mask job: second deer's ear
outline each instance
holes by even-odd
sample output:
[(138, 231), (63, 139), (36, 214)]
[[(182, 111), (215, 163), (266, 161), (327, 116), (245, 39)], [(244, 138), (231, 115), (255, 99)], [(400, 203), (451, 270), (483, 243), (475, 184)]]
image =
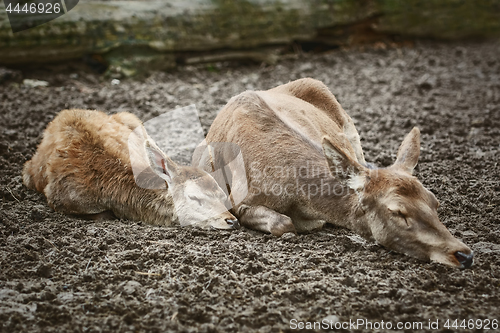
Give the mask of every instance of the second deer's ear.
[(417, 164), (420, 153), (420, 132), (418, 128), (414, 127), (407, 136), (406, 136), (398, 150), (396, 162), (393, 164), (399, 166), (403, 168), (407, 171), (411, 173)]
[(176, 164), (164, 153), (157, 147), (155, 143), (150, 141), (151, 140), (146, 140), (145, 143), (146, 154), (147, 154), (149, 164), (153, 171), (160, 177), (166, 181), (168, 185), (173, 184), (173, 179), (178, 172), (178, 168)]
[(353, 157), (354, 153), (349, 150), (347, 139), (340, 136), (333, 138), (325, 136), (322, 140), (323, 151), (329, 166), (330, 171), (342, 184), (348, 185), (350, 180), (361, 173), (365, 168), (356, 161)]

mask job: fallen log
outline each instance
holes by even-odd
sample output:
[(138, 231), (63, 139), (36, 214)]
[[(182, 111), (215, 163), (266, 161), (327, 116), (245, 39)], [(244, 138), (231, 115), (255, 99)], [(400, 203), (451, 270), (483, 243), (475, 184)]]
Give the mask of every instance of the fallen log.
[[(455, 39), (473, 37), (500, 37), (500, 0), (429, 0), (425, 1), (413, 0), (267, 0), (172, 0), (156, 1), (81, 1), (68, 13), (48, 23), (16, 33), (12, 32), (4, 7), (0, 3), (0, 65), (12, 65), (54, 62), (96, 54), (102, 55), (107, 62), (116, 68), (121, 67), (126, 75), (134, 75), (137, 68), (167, 68), (175, 66), (179, 54), (200, 52), (200, 56), (194, 55), (188, 63), (199, 61), (248, 57), (267, 61), (273, 58), (254, 50), (280, 45), (288, 45), (294, 42), (318, 42), (336, 45), (342, 45), (376, 39), (382, 36), (425, 37), (445, 39)], [(205, 55), (214, 50), (217, 56)]]

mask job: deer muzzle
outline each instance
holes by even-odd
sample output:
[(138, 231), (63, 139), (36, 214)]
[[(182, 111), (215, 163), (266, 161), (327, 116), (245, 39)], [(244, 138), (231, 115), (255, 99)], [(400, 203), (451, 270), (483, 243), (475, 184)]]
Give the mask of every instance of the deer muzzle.
[(240, 224), (238, 220), (238, 219), (234, 218), (236, 219), (231, 219), (227, 218), (226, 220), (225, 218), (226, 223), (231, 226), (231, 228), (235, 229), (239, 229), (240, 228)]
[(473, 262), (473, 252), (472, 252), (469, 254), (464, 253), (459, 251), (458, 251), (453, 254), (458, 261), (463, 267), (464, 268), (469, 268), (472, 266)]

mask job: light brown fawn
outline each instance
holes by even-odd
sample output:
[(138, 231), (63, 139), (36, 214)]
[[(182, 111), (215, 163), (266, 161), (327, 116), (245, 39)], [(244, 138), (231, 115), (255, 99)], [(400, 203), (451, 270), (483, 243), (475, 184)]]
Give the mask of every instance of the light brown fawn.
[[(109, 116), (102, 112), (74, 109), (61, 111), (45, 130), (42, 141), (32, 159), (25, 164), (23, 171), (23, 181), (27, 187), (41, 192), (46, 196), (49, 206), (59, 212), (91, 218), (109, 217), (109, 212), (119, 218), (142, 221), (156, 225), (193, 225), (204, 228), (229, 229), (239, 227), (238, 221), (225, 207), (226, 196), (213, 177), (199, 168), (178, 165), (162, 152), (149, 136), (139, 137), (134, 130), (139, 127), (144, 135), (145, 131), (140, 120), (135, 116), (126, 112), (119, 113)], [(162, 185), (149, 189), (138, 186), (132, 170), (132, 163), (143, 163), (146, 167), (142, 175), (143, 180)], [(130, 156), (144, 156), (144, 160), (131, 161)]]
[[(437, 214), (438, 202), (434, 194), (427, 190), (412, 174), (420, 153), (420, 131), (415, 127), (406, 137), (399, 148), (395, 163), (390, 167), (377, 169), (366, 163), (361, 146), (359, 135), (351, 119), (325, 85), (313, 79), (302, 79), (265, 91), (247, 91), (231, 99), (218, 115), (211, 127), (206, 139), (207, 143), (230, 142), (239, 145), (243, 156), (248, 184), (248, 194), (243, 201), (234, 205), (233, 212), (244, 226), (279, 236), (286, 232), (303, 232), (320, 228), (326, 223), (343, 226), (390, 249), (421, 259), (430, 260), (457, 267), (471, 267), (473, 260), (473, 252), (460, 241), (454, 238), (440, 221)], [(192, 164), (212, 171), (210, 158), (195, 153)]]

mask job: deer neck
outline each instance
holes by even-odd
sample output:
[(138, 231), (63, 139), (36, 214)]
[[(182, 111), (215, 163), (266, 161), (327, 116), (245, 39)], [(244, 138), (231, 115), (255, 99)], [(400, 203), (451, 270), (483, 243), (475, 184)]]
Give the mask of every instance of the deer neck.
[(355, 232), (368, 239), (372, 237), (371, 230), (369, 224), (370, 215), (363, 207), (361, 203), (361, 191), (342, 184), (336, 179), (329, 175), (319, 175), (321, 176), (305, 180), (301, 185), (299, 182), (299, 187), (310, 189), (317, 189), (317, 191), (309, 192), (304, 203), (301, 208), (301, 214), (312, 219), (323, 220), (328, 223), (347, 228)]
[(155, 225), (170, 225), (176, 223), (178, 219), (175, 213), (175, 208), (172, 196), (167, 189), (160, 190), (144, 189), (136, 187), (137, 189), (137, 198), (133, 197), (129, 199), (136, 201), (136, 205), (131, 205), (137, 209), (135, 209), (139, 219), (147, 223)]
[(171, 225), (177, 221), (172, 196), (167, 189), (149, 189), (138, 186), (135, 181), (134, 177), (131, 173), (126, 177), (122, 178), (122, 182), (121, 186), (114, 185), (113, 189), (108, 189), (114, 192), (114, 195), (110, 196), (113, 200), (107, 203), (109, 207), (117, 217), (131, 219), (137, 221), (142, 221), (149, 224), (158, 225)]

